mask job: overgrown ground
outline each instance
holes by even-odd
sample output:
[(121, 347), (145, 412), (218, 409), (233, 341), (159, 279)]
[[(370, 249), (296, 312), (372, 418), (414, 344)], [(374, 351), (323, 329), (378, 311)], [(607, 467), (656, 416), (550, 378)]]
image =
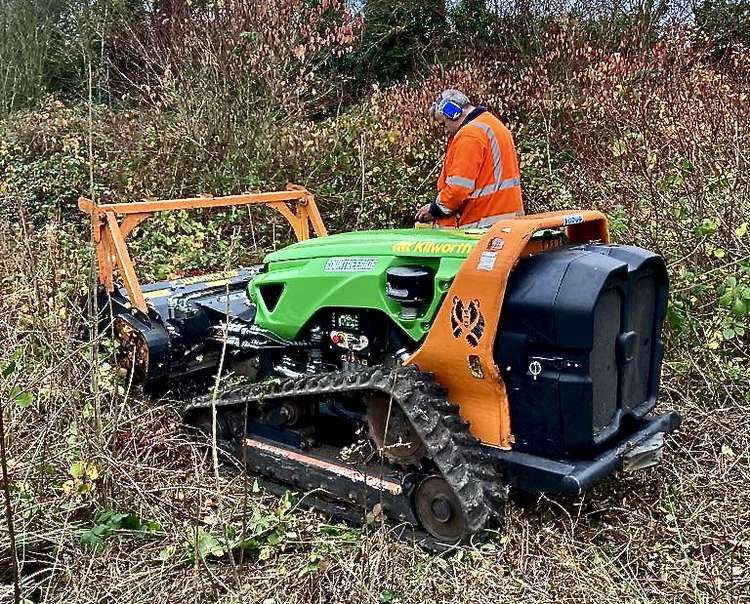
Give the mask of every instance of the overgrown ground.
[[(719, 58), (696, 30), (666, 29), (653, 39), (625, 32), (614, 42), (569, 19), (541, 23), (518, 62), (507, 61), (510, 48), (498, 42), (479, 60), (421, 72), (415, 80), (377, 89), (339, 106), (319, 87), (336, 80), (308, 58), (347, 52), (354, 25), (345, 19), (305, 49), (271, 37), (260, 41), (274, 50), (263, 69), (213, 42), (246, 40), (242, 27), (188, 28), (169, 53), (151, 45), (127, 60), (150, 69), (134, 86), (138, 99), (102, 102), (102, 97), (48, 96), (0, 120), (0, 389), (9, 480), (3, 485), (12, 513), (22, 597), (35, 602), (377, 602), (740, 602), (750, 593), (750, 322), (750, 53), (741, 44)], [(335, 231), (406, 224), (416, 207), (431, 198), (442, 142), (424, 121), (424, 107), (447, 85), (459, 86), (506, 118), (518, 141), (527, 207), (532, 210), (580, 207), (606, 211), (615, 239), (659, 251), (667, 261), (672, 285), (659, 409), (677, 409), (685, 419), (658, 468), (610, 479), (579, 499), (513, 497), (501, 526), (482, 543), (437, 557), (394, 538), (395, 526), (350, 529), (299, 507), (299, 494), (280, 500), (257, 490), (252, 478), (215, 471), (211, 457), (188, 442), (170, 400), (146, 400), (113, 372), (106, 341), (96, 349), (82, 338), (81, 298), (92, 284), (88, 231), (74, 205), (79, 194), (114, 200), (279, 188), (289, 179), (315, 190), (330, 228)], [(253, 261), (290, 238), (287, 230), (271, 214), (240, 212), (165, 215), (142, 226), (131, 246), (143, 280), (188, 274)], [(12, 540), (5, 515), (0, 534), (0, 599), (14, 601)], [(317, 15), (293, 22), (296, 37)], [(277, 1), (296, 14), (307, 3)], [(292, 83), (299, 96), (284, 96)]]
[[(2, 230), (2, 324), (5, 358), (5, 424), (15, 528), (24, 597), (33, 601), (102, 602), (184, 601), (261, 602), (465, 602), (740, 601), (750, 586), (749, 492), (750, 421), (744, 405), (730, 395), (721, 380), (711, 380), (710, 358), (697, 360), (670, 354), (664, 369), (662, 409), (675, 408), (685, 416), (682, 430), (670, 441), (661, 467), (609, 480), (580, 499), (514, 497), (504, 515), (504, 524), (485, 543), (441, 556), (430, 555), (393, 537), (398, 528), (374, 524), (359, 531), (331, 523), (321, 515), (299, 509), (296, 496), (281, 500), (258, 491), (252, 478), (222, 472), (216, 477), (211, 457), (191, 444), (180, 426), (177, 413), (168, 401), (144, 400), (115, 382), (103, 348), (99, 364), (92, 364), (88, 345), (70, 336), (77, 321), (75, 301), (86, 282), (86, 257), (74, 257), (66, 231), (55, 227), (21, 239), (7, 224)], [(3, 531), (1, 556), (4, 599), (12, 600), (8, 534)], [(8, 402), (9, 389), (17, 400)]]

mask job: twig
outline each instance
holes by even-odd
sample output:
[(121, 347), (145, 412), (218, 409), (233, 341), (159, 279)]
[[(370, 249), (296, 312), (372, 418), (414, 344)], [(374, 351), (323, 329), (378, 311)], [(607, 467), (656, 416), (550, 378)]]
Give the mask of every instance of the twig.
[(5, 503), (6, 518), (8, 526), (14, 586), (14, 598), (15, 604), (20, 604), (21, 599), (20, 590), (20, 584), (18, 558), (16, 547), (16, 542), (14, 522), (10, 490), (10, 482), (7, 467), (5, 440), (4, 414), (5, 410), (3, 401), (6, 399), (0, 395), (0, 462), (2, 469), (3, 490)]

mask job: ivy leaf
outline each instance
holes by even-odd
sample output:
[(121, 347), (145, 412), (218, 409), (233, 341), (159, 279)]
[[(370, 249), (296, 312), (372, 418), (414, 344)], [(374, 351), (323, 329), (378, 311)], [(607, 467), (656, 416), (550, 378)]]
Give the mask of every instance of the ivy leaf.
[(80, 540), (82, 544), (95, 552), (100, 552), (104, 545), (104, 542), (102, 538), (93, 531), (95, 530), (91, 530), (85, 532), (81, 535)]
[(196, 550), (202, 557), (206, 557), (210, 555), (216, 557), (220, 557), (224, 555), (224, 550), (217, 538), (199, 528), (196, 541)]
[(29, 392), (21, 390), (20, 388), (15, 387), (11, 389), (11, 399), (18, 407), (23, 408), (30, 406), (33, 401), (33, 394)]
[(17, 365), (15, 359), (11, 359), (5, 366), (2, 371), (2, 376), (5, 378), (9, 377), (15, 370)]
[(615, 141), (612, 145), (612, 152), (615, 157), (620, 157), (626, 153), (627, 149), (627, 145), (625, 141), (621, 139)]
[(734, 230), (735, 234), (738, 238), (742, 238), (743, 237), (747, 234), (748, 230), (748, 222), (744, 222)]

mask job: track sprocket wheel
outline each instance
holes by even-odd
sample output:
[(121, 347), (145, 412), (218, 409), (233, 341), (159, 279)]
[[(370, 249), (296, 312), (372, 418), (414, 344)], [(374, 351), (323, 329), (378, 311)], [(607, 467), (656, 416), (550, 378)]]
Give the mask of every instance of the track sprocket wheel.
[(370, 436), (376, 444), (378, 449), (389, 462), (403, 466), (409, 466), (418, 465), (427, 452), (423, 442), (412, 426), (401, 408), (386, 392), (372, 392), (368, 398), (367, 405), (367, 420)]
[(414, 494), (414, 502), (416, 514), (423, 527), (436, 539), (447, 542), (454, 542), (465, 536), (467, 530), (465, 517), (459, 501), (454, 492), (442, 477), (433, 475), (422, 480)]

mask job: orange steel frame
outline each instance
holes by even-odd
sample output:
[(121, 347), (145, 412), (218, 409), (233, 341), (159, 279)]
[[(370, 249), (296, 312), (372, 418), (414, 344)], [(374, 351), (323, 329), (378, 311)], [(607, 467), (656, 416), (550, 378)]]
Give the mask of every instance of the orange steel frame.
[[(289, 184), (286, 191), (233, 195), (220, 197), (206, 196), (169, 200), (145, 200), (141, 202), (105, 204), (96, 204), (86, 197), (79, 197), (78, 208), (91, 216), (92, 236), (96, 246), (99, 281), (109, 293), (114, 290), (114, 268), (118, 269), (132, 306), (147, 315), (146, 302), (125, 241), (134, 228), (157, 212), (173, 210), (224, 207), (259, 204), (268, 206), (279, 212), (290, 224), (299, 242), (310, 238), (310, 224), (318, 237), (326, 236), (327, 232), (312, 193), (302, 187)], [(118, 222), (118, 215), (124, 215), (122, 222)]]
[[(424, 341), (405, 363), (417, 365), (422, 371), (431, 372), (448, 391), (450, 398), (458, 404), (461, 416), (469, 422), (472, 434), (485, 443), (509, 450), (514, 440), (511, 431), (509, 402), (504, 381), (494, 359), (494, 345), (502, 310), (506, 286), (512, 270), (521, 257), (537, 251), (531, 239), (534, 233), (546, 229), (566, 228), (570, 243), (585, 243), (590, 241), (609, 242), (608, 223), (605, 215), (596, 211), (577, 211), (573, 210), (530, 215), (499, 221), (486, 232), (464, 262), (455, 277)], [(477, 343), (471, 344), (463, 337), (456, 337), (451, 323), (452, 301), (457, 298), (466, 302), (473, 300), (484, 317), (484, 331)], [(526, 368), (511, 368), (516, 371)]]

